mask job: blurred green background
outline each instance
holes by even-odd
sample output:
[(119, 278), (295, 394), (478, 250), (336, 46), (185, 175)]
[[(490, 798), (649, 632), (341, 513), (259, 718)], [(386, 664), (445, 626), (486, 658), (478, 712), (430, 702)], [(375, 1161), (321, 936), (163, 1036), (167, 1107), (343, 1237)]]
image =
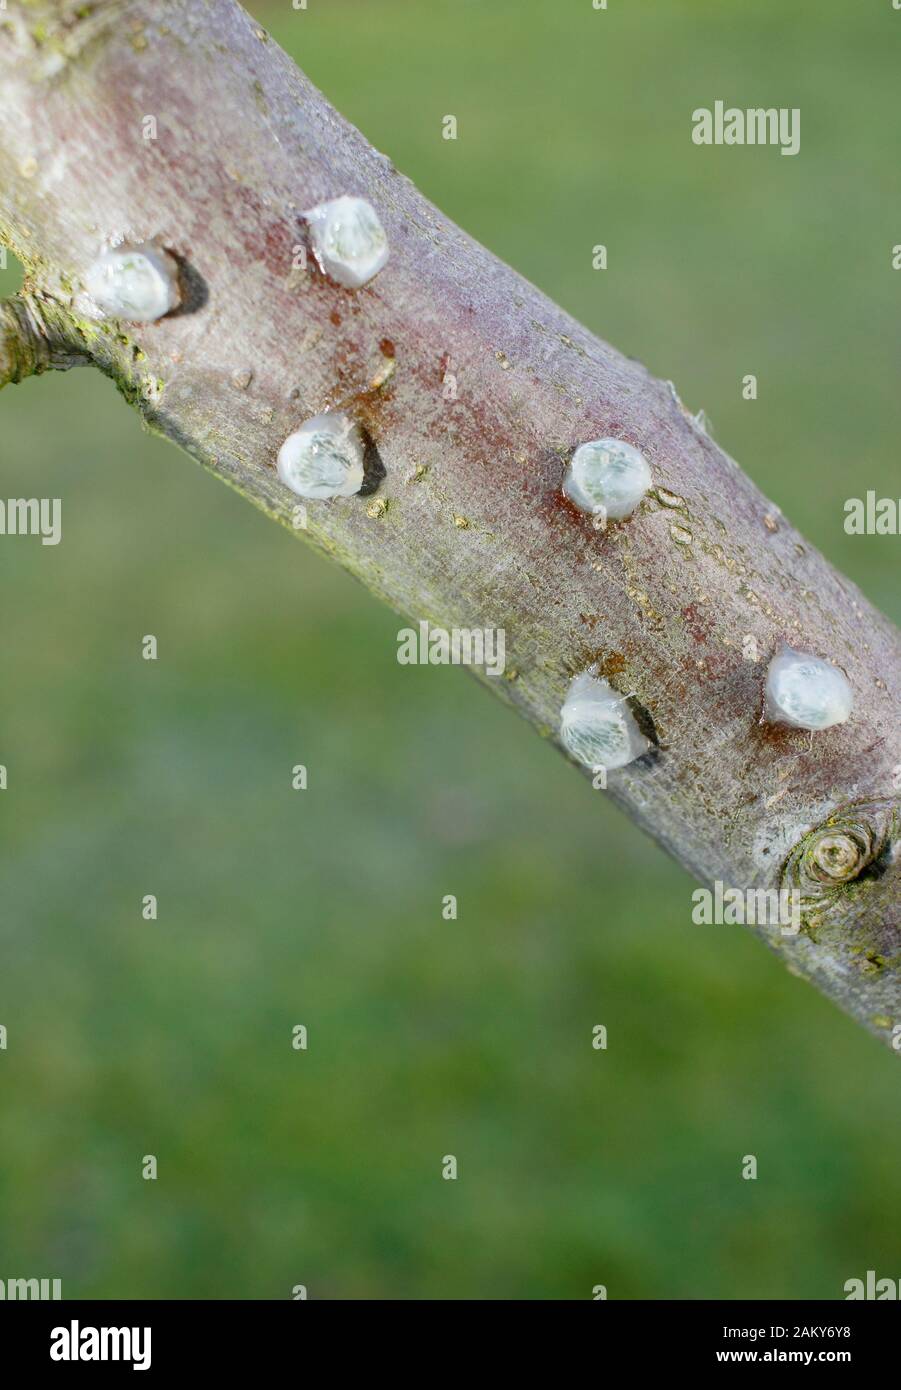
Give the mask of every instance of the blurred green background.
[[(0, 494), (63, 498), (63, 544), (2, 540), (0, 752), (11, 782), (0, 800), (0, 1016), (10, 1040), (1, 1056), (0, 1276), (61, 1276), (66, 1296), (288, 1298), (298, 1282), (315, 1298), (588, 1298), (598, 1282), (615, 1298), (841, 1297), (850, 1276), (901, 1276), (899, 1063), (739, 929), (692, 927), (689, 880), (544, 744), (458, 670), (398, 666), (395, 616), (164, 443), (148, 436), (108, 381), (85, 372), (31, 381), (0, 398)], [(889, 260), (901, 231), (896, 133), (901, 14), (880, 4), (616, 0), (599, 13), (586, 0), (311, 0), (304, 12), (283, 1), (251, 7), (333, 101), (445, 211), (599, 333), (676, 383), (687, 405), (709, 411), (717, 438), (818, 546), (897, 619), (898, 538), (847, 538), (841, 504), (869, 487), (897, 497), (899, 274)], [(801, 107), (801, 154), (692, 146), (690, 112), (715, 102)], [(159, 895), (159, 922), (141, 921), (141, 898)], [(159, 662), (141, 660), (143, 634), (159, 636)], [(309, 790), (291, 791), (290, 768), (308, 764)], [(741, 400), (744, 373), (759, 375), (759, 401)], [(608, 245), (609, 270), (592, 271), (591, 247)], [(293, 1024), (308, 1026), (309, 1050), (291, 1050)], [(159, 1181), (142, 1181), (141, 1158), (158, 1156)], [(459, 920), (441, 919), (445, 893), (459, 896)], [(459, 117), (458, 142), (440, 138), (446, 113)], [(461, 1165), (456, 1184), (439, 1175), (446, 1153)], [(609, 1029), (607, 1052), (590, 1046), (596, 1022)], [(760, 1162), (756, 1183), (739, 1176), (748, 1153)]]

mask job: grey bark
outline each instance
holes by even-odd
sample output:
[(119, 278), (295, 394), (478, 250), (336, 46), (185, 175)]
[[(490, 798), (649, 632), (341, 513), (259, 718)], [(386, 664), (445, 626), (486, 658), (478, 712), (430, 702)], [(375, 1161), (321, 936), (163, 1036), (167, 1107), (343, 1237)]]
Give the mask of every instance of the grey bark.
[[(554, 740), (568, 679), (592, 664), (633, 702), (660, 745), (652, 756), (610, 775), (608, 795), (703, 882), (742, 888), (799, 885), (805, 896), (804, 928), (797, 937), (760, 931), (784, 960), (890, 1045), (901, 1017), (896, 696), (901, 676), (898, 633), (788, 522), (682, 407), (673, 389), (587, 331), (443, 216), (324, 99), (258, 25), (233, 0), (130, 0), (89, 5), (49, 0), (0, 15), (0, 236), (27, 266), (26, 293), (0, 322), (0, 384), (38, 368), (88, 359), (109, 375), (151, 424), (276, 519), (292, 527), (298, 500), (279, 483), (274, 465), (280, 443), (309, 416), (340, 405), (366, 428), (385, 471), (373, 494), (309, 505), (306, 536), (407, 617), (447, 627), (504, 627), (509, 679), (482, 677), (544, 736)], [(98, 322), (82, 295), (85, 270), (109, 238), (122, 237), (164, 245), (180, 260), (189, 298), (183, 310), (150, 326)], [(308, 245), (302, 210), (346, 192), (372, 201), (391, 239), (389, 265), (362, 290), (341, 289), (315, 269), (294, 269), (295, 247)], [(765, 663), (782, 639), (841, 665), (855, 689), (855, 711), (849, 723), (815, 735), (760, 723)], [(637, 444), (653, 465), (655, 488), (632, 518), (599, 531), (560, 496), (564, 464), (578, 443), (609, 434)], [(448, 370), (459, 380), (459, 398), (447, 401), (442, 388)], [(746, 636), (757, 641), (760, 661), (744, 659)], [(144, 139), (146, 116), (156, 117), (157, 139)]]

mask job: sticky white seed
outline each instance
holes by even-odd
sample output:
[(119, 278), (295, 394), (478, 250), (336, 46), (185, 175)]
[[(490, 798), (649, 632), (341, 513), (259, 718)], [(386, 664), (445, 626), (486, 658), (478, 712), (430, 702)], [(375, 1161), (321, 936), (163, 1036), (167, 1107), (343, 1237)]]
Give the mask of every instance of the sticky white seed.
[(361, 430), (350, 417), (337, 413), (327, 413), (312, 417), (286, 439), (278, 454), (277, 471), (283, 483), (299, 496), (318, 500), (352, 496), (360, 491), (364, 478), (364, 442)]
[(340, 285), (357, 289), (369, 282), (386, 264), (389, 254), (387, 235), (372, 205), (364, 199), (345, 195), (312, 208), (304, 214), (309, 226), (314, 253), (321, 269)]
[(613, 690), (607, 682), (588, 672), (582, 672), (571, 681), (561, 712), (560, 736), (565, 747), (574, 757), (588, 767), (612, 770), (627, 765), (647, 752), (650, 745), (640, 730), (624, 696)]
[(765, 684), (764, 720), (810, 730), (821, 730), (846, 721), (849, 717), (853, 703), (853, 691), (845, 675), (829, 662), (798, 652), (783, 642), (769, 663)]
[(158, 247), (148, 243), (137, 245), (124, 244), (103, 251), (88, 269), (84, 283), (89, 295), (105, 316), (135, 322), (154, 322), (173, 310), (181, 301), (178, 266), (173, 257)]
[(632, 514), (652, 484), (652, 474), (644, 455), (636, 448), (625, 441), (608, 437), (584, 443), (577, 448), (565, 472), (563, 484), (564, 494), (581, 510), (590, 514), (600, 513), (612, 520), (620, 520)]

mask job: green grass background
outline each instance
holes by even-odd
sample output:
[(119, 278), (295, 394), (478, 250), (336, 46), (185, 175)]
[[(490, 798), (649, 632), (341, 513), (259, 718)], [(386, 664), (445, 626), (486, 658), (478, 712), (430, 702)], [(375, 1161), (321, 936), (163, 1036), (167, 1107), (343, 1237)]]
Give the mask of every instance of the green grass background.
[[(10, 1040), (0, 1058), (0, 1276), (61, 1275), (67, 1296), (286, 1298), (302, 1282), (312, 1298), (586, 1298), (602, 1282), (612, 1298), (839, 1297), (849, 1276), (901, 1276), (899, 1064), (739, 929), (691, 926), (691, 881), (543, 744), (459, 671), (398, 666), (395, 616), (141, 426), (106, 380), (85, 372), (34, 380), (0, 398), (0, 494), (63, 498), (63, 544), (0, 540), (0, 754), (11, 780), (0, 800), (0, 1016)], [(888, 2), (788, 4), (783, 0), (611, 0), (607, 13), (576, 0), (312, 0), (304, 13), (284, 0), (252, 8), (328, 96), (444, 210), (603, 336), (676, 383), (686, 404), (709, 411), (717, 438), (820, 548), (897, 618), (899, 539), (846, 537), (841, 503), (869, 487), (897, 497), (899, 274), (889, 260), (900, 233), (897, 82), (901, 19)], [(689, 114), (715, 102), (801, 107), (801, 153), (693, 147)], [(141, 921), (141, 897), (159, 894), (159, 922)], [(309, 765), (309, 790), (290, 791), (293, 763)], [(156, 665), (139, 659), (146, 632), (161, 641)], [(744, 373), (759, 375), (759, 401), (740, 399)], [(459, 921), (441, 919), (443, 894), (459, 896)], [(591, 247), (609, 246), (609, 270), (591, 270)], [(458, 142), (441, 140), (442, 116), (458, 116)], [(145, 1153), (158, 1155), (159, 1181), (141, 1180)], [(459, 1181), (441, 1181), (445, 1153), (458, 1156)], [(741, 1157), (758, 1156), (759, 1180), (741, 1180)], [(296, 1022), (309, 1027), (308, 1052), (290, 1048)], [(590, 1047), (597, 1022), (610, 1030), (606, 1053)]]

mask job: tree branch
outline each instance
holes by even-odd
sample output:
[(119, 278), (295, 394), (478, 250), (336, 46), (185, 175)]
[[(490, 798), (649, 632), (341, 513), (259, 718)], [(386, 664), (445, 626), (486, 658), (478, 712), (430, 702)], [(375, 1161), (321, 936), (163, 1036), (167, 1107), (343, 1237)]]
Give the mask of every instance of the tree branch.
[(76, 365), (89, 363), (90, 358), (75, 346), (70, 334), (58, 335), (45, 324), (38, 301), (27, 293), (0, 300), (0, 388), (9, 384), (16, 384), (29, 377), (51, 369), (66, 370)]
[[(279, 446), (307, 418), (339, 405), (367, 431), (382, 466), (376, 495), (309, 503), (305, 534), (399, 611), (447, 628), (502, 627), (507, 632), (508, 680), (484, 679), (546, 737), (556, 738), (567, 683), (593, 663), (622, 694), (631, 694), (659, 743), (655, 755), (610, 774), (609, 795), (704, 882), (739, 887), (799, 886), (805, 895), (804, 930), (796, 937), (760, 931), (792, 970), (807, 977), (888, 1044), (901, 1017), (896, 697), (901, 673), (898, 633), (794, 529), (682, 407), (672, 389), (592, 335), (448, 221), (339, 115), (233, 0), (140, 0), (84, 6), (49, 0), (0, 32), (0, 227), (40, 289), (44, 329), (108, 373), (151, 423), (278, 520), (293, 525), (296, 501), (274, 471)], [(181, 310), (147, 327), (98, 321), (83, 296), (86, 270), (109, 239), (157, 242), (180, 261), (189, 295)], [(760, 722), (765, 665), (781, 640), (840, 664), (855, 690), (849, 722), (814, 735)], [(599, 531), (560, 494), (564, 467), (578, 443), (610, 434), (638, 446), (650, 461), (655, 485), (632, 518)], [(387, 230), (389, 264), (363, 289), (342, 288), (296, 256), (309, 242), (303, 210), (346, 193), (368, 197)], [(839, 842), (841, 873), (828, 873), (828, 839)], [(457, 400), (442, 389), (449, 373), (458, 383)], [(19, 373), (17, 338), (6, 373)]]

